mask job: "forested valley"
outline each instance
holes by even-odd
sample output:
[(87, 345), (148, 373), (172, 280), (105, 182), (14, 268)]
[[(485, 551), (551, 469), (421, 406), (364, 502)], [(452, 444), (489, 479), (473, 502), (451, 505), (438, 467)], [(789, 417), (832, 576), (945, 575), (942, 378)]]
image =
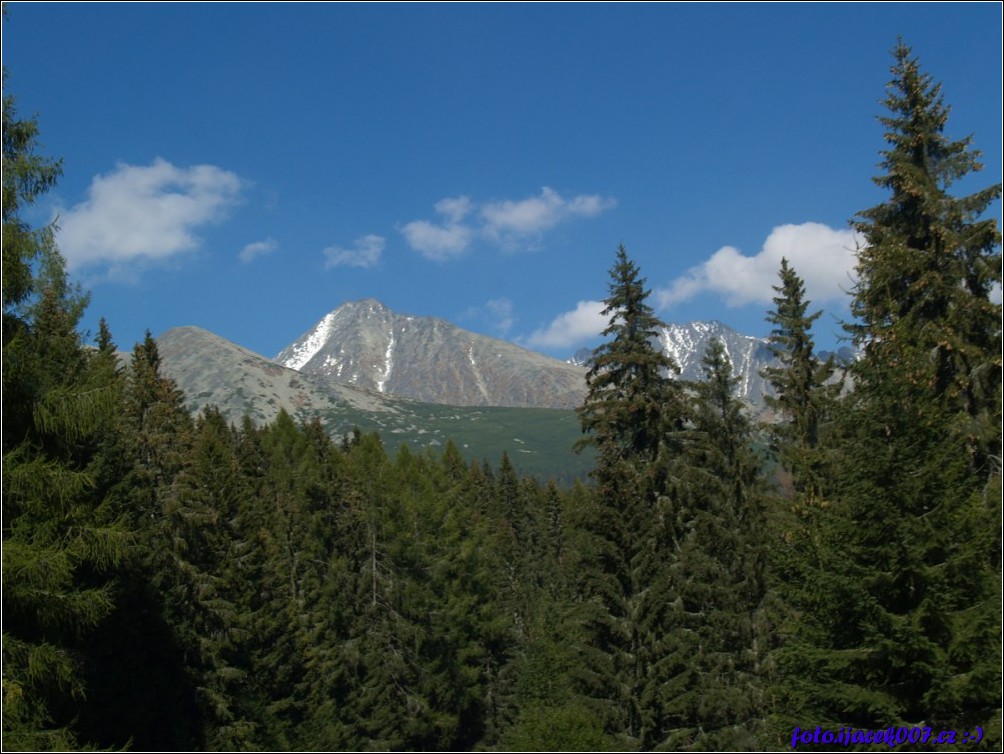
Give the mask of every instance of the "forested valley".
[(469, 461), (451, 443), (440, 452), (386, 451), (376, 434), (329, 438), (318, 423), (299, 425), (285, 413), (269, 426), (229, 425), (211, 405), (193, 418), (160, 366), (156, 342), (148, 336), (123, 365), (108, 325), (91, 338), (77, 328), (87, 297), (69, 281), (50, 226), (31, 227), (24, 211), (57, 182), (62, 163), (37, 153), (38, 123), (20, 119), (8, 93), (3, 102), (3, 746), (5, 750), (104, 748), (147, 750), (790, 750), (794, 731), (906, 727), (960, 732), (956, 748), (1001, 750), (1001, 237), (995, 217), (1001, 184), (959, 197), (951, 184), (981, 168), (969, 139), (951, 140), (941, 90), (902, 43), (895, 48), (877, 182), (887, 197), (851, 220), (862, 240), (847, 335), (860, 356), (847, 370), (815, 357), (812, 305), (796, 269), (783, 263), (768, 324), (779, 366), (769, 371), (777, 423), (759, 426), (735, 398), (728, 355), (713, 345), (704, 356), (704, 381), (673, 380), (675, 364), (652, 345), (657, 319), (641, 271), (621, 247), (609, 271), (605, 341), (593, 354), (580, 424), (597, 460), (589, 481), (565, 486), (520, 474), (508, 457)]

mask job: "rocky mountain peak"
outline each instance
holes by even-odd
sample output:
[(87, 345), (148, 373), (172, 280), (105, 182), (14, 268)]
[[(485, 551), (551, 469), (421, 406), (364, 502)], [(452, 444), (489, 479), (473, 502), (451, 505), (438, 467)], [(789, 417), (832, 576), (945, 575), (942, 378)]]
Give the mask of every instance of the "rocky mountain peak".
[(584, 395), (584, 370), (509, 343), (466, 331), (441, 319), (397, 314), (372, 298), (345, 304), (328, 314), (276, 356), (276, 361), (287, 367), (399, 397), (446, 404), (473, 406), (526, 406), (568, 408), (578, 405)]

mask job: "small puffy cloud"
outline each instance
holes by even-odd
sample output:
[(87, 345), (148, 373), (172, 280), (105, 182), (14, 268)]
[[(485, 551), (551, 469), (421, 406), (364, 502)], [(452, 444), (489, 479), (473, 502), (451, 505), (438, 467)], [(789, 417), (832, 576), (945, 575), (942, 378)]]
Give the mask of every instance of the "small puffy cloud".
[(554, 226), (559, 222), (567, 207), (567, 203), (552, 189), (544, 187), (539, 197), (533, 197), (518, 201), (505, 200), (488, 203), (480, 211), (485, 223), (485, 231), (491, 236), (496, 237), (506, 234), (527, 235), (539, 233)]
[(783, 256), (805, 282), (807, 298), (815, 304), (843, 299), (853, 283), (857, 243), (855, 234), (850, 230), (837, 230), (820, 223), (807, 222), (799, 225), (788, 224), (774, 228), (766, 240), (761, 251), (754, 256), (745, 256), (736, 248), (729, 246), (722, 247), (707, 260), (656, 292), (657, 301), (662, 308), (684, 301), (706, 292), (717, 294), (730, 306), (740, 306), (752, 303), (770, 303), (774, 295), (773, 286), (778, 284), (778, 271)]
[(596, 195), (582, 195), (566, 200), (549, 187), (543, 187), (539, 196), (516, 201), (505, 200), (487, 203), (481, 208), (480, 215), (483, 222), (482, 234), (507, 250), (537, 247), (544, 232), (569, 219), (595, 216), (616, 205), (614, 200)]
[(267, 239), (246, 245), (239, 254), (239, 257), (242, 262), (249, 263), (260, 256), (264, 256), (273, 252), (278, 248), (278, 242), (269, 236)]
[(378, 235), (370, 234), (355, 240), (354, 248), (348, 249), (336, 246), (326, 248), (322, 251), (326, 259), (325, 264), (325, 270), (340, 266), (347, 266), (365, 268), (375, 267), (379, 263), (385, 244), (385, 238)]
[(512, 302), (508, 298), (504, 298), (495, 299), (488, 301), (485, 306), (487, 312), (495, 321), (495, 326), (498, 331), (504, 334), (510, 330), (515, 321)]
[(474, 236), (474, 230), (461, 222), (471, 211), (472, 203), (466, 196), (443, 199), (436, 203), (435, 210), (444, 217), (443, 223), (438, 224), (424, 220), (412, 221), (403, 226), (401, 230), (408, 244), (428, 259), (435, 261), (443, 261), (460, 256), (467, 250)]
[(480, 214), (484, 224), (484, 234), (508, 248), (532, 240), (561, 222), (574, 217), (592, 217), (614, 206), (614, 201), (594, 195), (581, 195), (567, 201), (551, 188), (543, 187), (539, 196), (517, 201), (506, 200), (487, 203), (482, 208)]
[(583, 343), (600, 335), (609, 324), (609, 318), (601, 314), (606, 305), (597, 301), (580, 301), (574, 310), (561, 314), (545, 327), (534, 331), (526, 340), (526, 344), (531, 347), (548, 348), (567, 348)]
[(448, 222), (452, 224), (460, 223), (471, 211), (473, 207), (471, 200), (465, 196), (450, 198), (445, 198), (436, 203), (435, 208), (436, 212), (446, 217)]
[(59, 213), (58, 243), (70, 269), (99, 264), (120, 268), (132, 261), (162, 260), (197, 248), (201, 242), (196, 233), (197, 228), (223, 220), (229, 208), (240, 200), (242, 181), (236, 174), (211, 165), (200, 165), (182, 168), (158, 157), (150, 166), (139, 166), (120, 163), (112, 172), (94, 177), (88, 191), (86, 200)]
[(411, 222), (404, 226), (402, 230), (409, 245), (427, 258), (436, 261), (444, 261), (462, 255), (469, 246), (473, 233), (469, 228), (457, 225), (438, 226), (427, 221), (421, 220)]
[(539, 245), (542, 234), (560, 223), (571, 219), (593, 217), (615, 206), (615, 200), (597, 195), (579, 195), (567, 201), (551, 188), (543, 187), (539, 196), (518, 200), (499, 200), (476, 205), (466, 196), (443, 199), (435, 205), (436, 212), (444, 218), (439, 224), (425, 220), (417, 220), (402, 226), (402, 232), (410, 246), (431, 260), (442, 261), (462, 255), (476, 239), (485, 239), (507, 250), (535, 248)]
[(464, 312), (461, 318), (465, 320), (476, 320), (487, 324), (495, 331), (503, 336), (508, 334), (516, 320), (514, 313), (514, 308), (511, 300), (504, 297), (487, 301), (484, 305), (470, 308)]

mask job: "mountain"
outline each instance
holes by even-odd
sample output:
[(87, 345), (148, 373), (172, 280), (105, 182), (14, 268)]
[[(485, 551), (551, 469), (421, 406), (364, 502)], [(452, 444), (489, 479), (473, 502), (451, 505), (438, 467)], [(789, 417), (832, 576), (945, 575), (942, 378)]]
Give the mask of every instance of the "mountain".
[(497, 463), (505, 451), (515, 466), (524, 472), (566, 481), (585, 477), (594, 461), (591, 453), (575, 454), (570, 448), (581, 435), (578, 419), (574, 411), (540, 408), (458, 407), (403, 399), (290, 369), (198, 327), (180, 327), (168, 331), (157, 339), (163, 373), (174, 380), (186, 395), (186, 405), (194, 414), (208, 404), (217, 406), (229, 422), (239, 424), (246, 414), (259, 426), (274, 419), (282, 409), (299, 421), (319, 420), (331, 436), (345, 436), (357, 427), (365, 432), (377, 432), (391, 452), (404, 443), (417, 450), (440, 449), (451, 439), (467, 458)]
[[(765, 393), (770, 389), (767, 382), (759, 375), (764, 368), (775, 364), (766, 339), (758, 338), (740, 333), (718, 321), (706, 322), (695, 321), (688, 324), (671, 324), (659, 329), (657, 337), (658, 345), (665, 354), (671, 357), (680, 368), (680, 378), (689, 381), (697, 381), (703, 378), (702, 360), (709, 344), (714, 337), (721, 340), (732, 363), (733, 373), (738, 379), (737, 396), (758, 410), (763, 406)], [(592, 349), (585, 348), (578, 350), (567, 362), (579, 366), (585, 366), (592, 354)]]
[(725, 351), (732, 363), (733, 375), (738, 378), (737, 392), (739, 397), (755, 407), (761, 407), (764, 403), (764, 396), (769, 389), (767, 382), (760, 375), (761, 370), (775, 363), (766, 340), (742, 334), (718, 321), (706, 322), (693, 322), (686, 325), (670, 324), (660, 330), (658, 338), (661, 348), (680, 368), (680, 379), (700, 381), (703, 377), (703, 357), (711, 341), (716, 338), (722, 341)]
[(194, 412), (208, 404), (216, 406), (231, 421), (237, 423), (247, 414), (257, 425), (273, 421), (282, 409), (295, 418), (307, 418), (330, 411), (381, 413), (393, 412), (395, 408), (385, 397), (286, 368), (212, 333), (197, 327), (188, 326), (171, 329), (156, 339), (165, 375), (175, 380), (184, 392), (188, 408)]
[[(397, 314), (373, 298), (344, 304), (331, 312), (278, 354), (274, 361), (306, 375), (322, 376), (385, 394), (435, 403), (468, 406), (505, 406), (571, 408), (580, 405), (586, 390), (584, 365), (591, 352), (585, 348), (564, 362), (522, 348), (511, 343), (469, 332), (441, 319)], [(759, 372), (773, 361), (766, 340), (739, 333), (718, 321), (668, 325), (658, 333), (659, 346), (681, 366), (681, 379), (698, 380), (702, 375), (701, 361), (711, 338), (721, 338), (732, 361), (735, 375), (739, 378), (739, 397), (759, 408), (768, 387)]]
[(345, 304), (331, 312), (277, 355), (275, 362), (308, 375), (321, 376), (385, 394), (436, 403), (463, 406), (487, 406), (572, 408), (580, 404), (585, 394), (584, 369), (493, 338), (469, 332), (439, 318), (399, 315), (372, 298)]
[[(583, 476), (590, 468), (591, 456), (573, 454), (570, 447), (580, 435), (577, 415), (569, 409), (579, 404), (585, 393), (585, 367), (559, 361), (498, 340), (470, 333), (440, 319), (399, 315), (372, 299), (342, 305), (288, 347), (273, 361), (197, 327), (178, 327), (157, 338), (164, 372), (183, 389), (189, 409), (196, 412), (208, 404), (218, 406), (228, 420), (238, 424), (246, 414), (258, 425), (272, 421), (282, 409), (299, 421), (320, 420), (330, 434), (341, 437), (356, 428), (378, 432), (391, 450), (404, 442), (417, 449), (438, 447), (451, 438), (468, 457), (496, 461), (504, 451), (527, 473), (552, 474), (565, 479)], [(704, 351), (713, 336), (722, 340), (740, 379), (740, 395), (762, 414), (765, 383), (758, 373), (771, 360), (766, 341), (735, 332), (719, 322), (669, 325), (658, 334), (659, 346), (681, 366), (683, 379), (699, 379)], [(584, 362), (590, 352), (576, 354)]]

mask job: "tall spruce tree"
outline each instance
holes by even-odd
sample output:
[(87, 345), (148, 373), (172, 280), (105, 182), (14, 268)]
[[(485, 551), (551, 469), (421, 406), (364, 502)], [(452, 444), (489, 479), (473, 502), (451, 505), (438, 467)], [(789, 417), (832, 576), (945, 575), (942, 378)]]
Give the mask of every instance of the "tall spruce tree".
[(654, 460), (663, 442), (667, 415), (680, 400), (680, 392), (668, 377), (680, 371), (672, 360), (653, 344), (664, 325), (647, 301), (650, 294), (636, 264), (628, 258), (625, 248), (620, 246), (610, 274), (609, 292), (602, 315), (610, 320), (602, 335), (609, 339), (595, 350), (589, 360), (587, 378), (588, 391), (579, 413), (582, 429), (587, 436), (582, 444), (595, 444), (604, 463), (626, 460), (635, 463)]
[(637, 746), (648, 740), (653, 717), (645, 691), (655, 659), (647, 656), (651, 637), (662, 632), (650, 611), (660, 609), (648, 596), (665, 576), (666, 551), (662, 531), (671, 468), (680, 447), (680, 435), (685, 419), (685, 402), (681, 386), (670, 377), (678, 368), (656, 345), (659, 329), (663, 325), (647, 302), (649, 294), (637, 266), (620, 246), (610, 274), (611, 280), (603, 314), (611, 319), (603, 334), (610, 338), (593, 353), (587, 378), (588, 393), (579, 412), (586, 443), (593, 443), (598, 449), (594, 503), (574, 512), (586, 563), (579, 576), (579, 619), (589, 637), (579, 673), (579, 688), (593, 701), (608, 733), (617, 736), (618, 745)]
[(651, 592), (652, 607), (648, 612), (661, 618), (649, 641), (656, 648), (646, 654), (654, 664), (646, 690), (653, 716), (644, 748), (744, 750), (757, 748), (764, 708), (763, 671), (766, 632), (762, 613), (765, 594), (764, 498), (759, 461), (752, 449), (752, 426), (735, 392), (738, 381), (721, 340), (712, 340), (703, 359), (703, 380), (692, 386), (696, 394), (685, 464), (677, 466), (681, 480), (666, 511), (667, 576), (663, 585)]
[(55, 246), (53, 225), (34, 230), (21, 219), (21, 212), (55, 183), (61, 169), (58, 162), (35, 154), (38, 124), (18, 119), (12, 96), (3, 96), (2, 273), (3, 314), (2, 365), (3, 399), (3, 744), (10, 749), (75, 748), (80, 745), (74, 726), (85, 692), (83, 668), (87, 659), (85, 641), (112, 609), (112, 582), (128, 541), (124, 531), (114, 520), (103, 489), (96, 483), (95, 466), (101, 436), (114, 414), (113, 375), (93, 365), (76, 328), (86, 300), (67, 281), (63, 260)]
[(827, 384), (835, 372), (832, 358), (821, 362), (815, 355), (811, 328), (821, 311), (809, 315), (804, 283), (784, 257), (779, 271), (780, 285), (775, 286), (774, 309), (768, 313), (767, 320), (775, 326), (769, 337), (769, 349), (781, 366), (765, 368), (763, 375), (774, 389), (774, 395), (767, 398), (768, 405), (778, 413), (778, 423), (772, 427), (780, 463), (792, 475), (795, 491), (817, 497), (821, 494), (823, 453), (821, 447), (821, 425), (828, 417), (835, 399), (835, 386)]
[(1001, 345), (1001, 308), (990, 295), (1001, 283), (1001, 235), (995, 218), (986, 211), (1002, 195), (1000, 182), (964, 197), (948, 193), (954, 182), (982, 169), (979, 151), (971, 148), (972, 137), (953, 141), (944, 134), (950, 108), (943, 103), (940, 85), (921, 69), (909, 48), (900, 41), (894, 51), (893, 77), (884, 102), (890, 113), (881, 118), (888, 148), (881, 153), (883, 174), (873, 180), (891, 194), (886, 201), (860, 213), (853, 227), (863, 236), (852, 305), (856, 321), (848, 327), (867, 357), (855, 377), (865, 383), (903, 378), (959, 416), (953, 432), (965, 443), (974, 471), (983, 474), (1000, 465)]
[(840, 417), (839, 467), (812, 556), (815, 594), (804, 590), (797, 606), (802, 620), (787, 653), (788, 678), (798, 678), (788, 703), (819, 723), (875, 728), (893, 725), (917, 725), (964, 730), (985, 729), (984, 745), (1000, 744), (1001, 634), (1000, 572), (1001, 308), (991, 300), (992, 287), (1001, 281), (1000, 237), (995, 221), (982, 216), (1000, 192), (999, 184), (962, 198), (947, 192), (953, 182), (980, 168), (968, 139), (953, 142), (943, 135), (948, 113), (939, 89), (901, 42), (896, 46), (884, 123), (887, 143), (877, 183), (891, 193), (885, 202), (861, 213), (855, 227), (863, 236), (852, 308), (856, 321), (849, 327), (864, 355), (852, 368), (854, 388)]

